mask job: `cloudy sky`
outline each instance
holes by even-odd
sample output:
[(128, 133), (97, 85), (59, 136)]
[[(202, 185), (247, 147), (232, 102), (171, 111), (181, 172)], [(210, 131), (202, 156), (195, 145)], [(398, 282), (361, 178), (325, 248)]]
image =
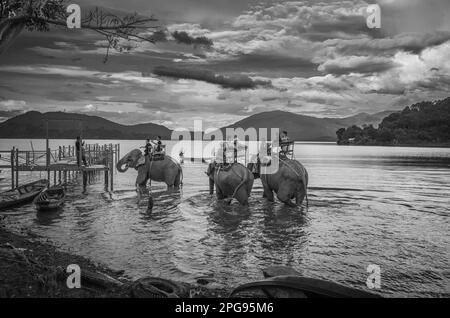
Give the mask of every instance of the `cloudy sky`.
[[(194, 119), (202, 119), (210, 126), (220, 127), (259, 112), (271, 110), (283, 110), (319, 117), (341, 117), (363, 112), (374, 113), (385, 110), (400, 109), (417, 101), (438, 99), (450, 96), (450, 0), (444, 0), (316, 1), (198, 0), (99, 0), (93, 1), (75, 0), (85, 11), (87, 3), (126, 12), (137, 12), (158, 18), (168, 40), (159, 43), (130, 44), (134, 49), (127, 53), (112, 53), (105, 64), (105, 40), (88, 30), (53, 29), (48, 33), (23, 32), (0, 58), (0, 121), (29, 110), (75, 112), (101, 116), (125, 124), (155, 122), (170, 127), (192, 127)], [(204, 36), (214, 41), (211, 47), (178, 43), (172, 35), (173, 31), (186, 31), (192, 38)], [(367, 6), (376, 2), (381, 6), (382, 29), (369, 29), (366, 24)], [(251, 85), (239, 88), (211, 82), (211, 74), (229, 77), (228, 82), (243, 81)], [(181, 70), (196, 75), (197, 80), (177, 77)], [(171, 72), (171, 77), (162, 76), (154, 70), (163, 67)]]

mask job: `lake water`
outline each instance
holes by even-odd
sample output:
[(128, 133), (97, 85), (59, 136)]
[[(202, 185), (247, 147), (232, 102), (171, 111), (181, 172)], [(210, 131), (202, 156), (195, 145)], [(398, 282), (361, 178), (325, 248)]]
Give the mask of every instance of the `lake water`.
[[(310, 172), (309, 208), (289, 208), (278, 202), (270, 203), (263, 199), (261, 182), (256, 180), (248, 208), (239, 207), (236, 203), (226, 206), (208, 194), (208, 179), (204, 173), (206, 164), (184, 163), (184, 186), (180, 192), (166, 192), (164, 184), (152, 182), (154, 208), (152, 213), (147, 212), (145, 202), (137, 205), (134, 187), (136, 171), (132, 169), (125, 173), (115, 175), (115, 192), (110, 195), (104, 192), (102, 179), (88, 187), (88, 193), (83, 195), (80, 183), (69, 186), (67, 201), (63, 209), (54, 213), (37, 213), (31, 205), (4, 212), (2, 223), (15, 230), (25, 230), (51, 242), (62, 249), (88, 257), (117, 269), (124, 269), (132, 279), (152, 275), (192, 282), (199, 277), (208, 276), (215, 280), (215, 286), (229, 287), (262, 277), (261, 269), (275, 264), (289, 266), (310, 277), (327, 279), (366, 290), (367, 266), (373, 263), (381, 268), (381, 289), (375, 291), (385, 296), (450, 296), (450, 149), (440, 148), (349, 147), (323, 143), (296, 143), (295, 155)], [(0, 140), (2, 150), (9, 150), (14, 144), (22, 150), (31, 148), (29, 140)], [(141, 145), (139, 141), (117, 141), (121, 146), (122, 154)], [(9, 172), (3, 171), (5, 179), (0, 182), (0, 187), (6, 191), (10, 185)], [(39, 173), (21, 173), (21, 180), (38, 179)], [(44, 140), (33, 140), (34, 149), (44, 149)], [(51, 147), (66, 144), (74, 141), (52, 140)]]

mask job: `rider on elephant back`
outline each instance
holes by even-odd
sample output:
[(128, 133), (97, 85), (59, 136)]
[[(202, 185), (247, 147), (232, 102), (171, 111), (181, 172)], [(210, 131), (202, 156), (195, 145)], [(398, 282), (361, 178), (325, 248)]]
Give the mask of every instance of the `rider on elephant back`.
[(289, 139), (287, 131), (283, 131), (283, 133), (280, 139), (280, 143), (281, 149), (280, 154), (282, 155), (286, 155), (289, 149), (287, 144), (289, 141)]
[(157, 136), (157, 138), (156, 142), (154, 141), (151, 142), (155, 145), (153, 152), (153, 156), (160, 157), (164, 157), (164, 147), (161, 140), (162, 139), (161, 136)]
[(237, 151), (241, 149), (246, 149), (246, 146), (239, 143), (236, 135), (234, 139), (230, 139), (227, 141), (223, 141), (216, 147), (214, 155), (215, 159), (214, 160), (215, 163), (225, 166), (231, 165), (233, 163), (237, 163)]
[(140, 148), (144, 148), (144, 155), (147, 156), (151, 155), (152, 153), (152, 148), (153, 148), (150, 142), (150, 139), (146, 139), (146, 143), (145, 146), (144, 146)]
[(233, 141), (233, 153), (234, 163), (237, 163), (238, 151), (241, 150), (246, 150), (247, 148), (247, 146), (243, 144), (240, 143), (238, 138), (237, 135), (235, 135)]

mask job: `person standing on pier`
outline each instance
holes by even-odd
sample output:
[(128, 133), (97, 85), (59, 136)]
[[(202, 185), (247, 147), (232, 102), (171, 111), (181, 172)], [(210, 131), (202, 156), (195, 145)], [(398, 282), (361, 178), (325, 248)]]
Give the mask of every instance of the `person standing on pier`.
[(80, 151), (81, 153), (81, 160), (85, 166), (87, 165), (86, 160), (84, 149), (84, 143), (81, 138), (80, 136), (77, 136), (75, 145), (76, 147), (76, 151), (77, 165), (80, 166)]

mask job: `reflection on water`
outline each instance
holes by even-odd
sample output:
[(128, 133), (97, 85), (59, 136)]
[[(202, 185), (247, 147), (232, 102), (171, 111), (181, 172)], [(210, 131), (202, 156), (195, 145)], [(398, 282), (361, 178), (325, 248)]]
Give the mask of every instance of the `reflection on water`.
[[(429, 148), (341, 147), (329, 144), (297, 144), (296, 155), (308, 169), (310, 177), (309, 208), (291, 208), (277, 202), (271, 203), (263, 199), (261, 183), (256, 180), (248, 208), (241, 207), (234, 202), (230, 206), (218, 201), (208, 193), (208, 180), (204, 173), (206, 165), (186, 163), (184, 167), (184, 187), (179, 191), (165, 191), (165, 184), (153, 183), (154, 210), (149, 213), (145, 200), (138, 205), (134, 185), (136, 171), (115, 175), (115, 193), (104, 193), (101, 181), (88, 187), (88, 193), (84, 195), (79, 184), (70, 185), (67, 195), (67, 201), (61, 210), (49, 213), (37, 213), (31, 205), (5, 212), (7, 227), (26, 229), (66, 249), (105, 263), (115, 269), (124, 269), (130, 277), (136, 278), (148, 275), (157, 275), (191, 281), (204, 276), (213, 277), (219, 285), (227, 286), (262, 277), (261, 269), (270, 265), (287, 265), (308, 276), (328, 279), (364, 289), (367, 276), (366, 269), (369, 264), (380, 265), (382, 273), (382, 287), (379, 292), (387, 296), (425, 296), (450, 295), (450, 272), (448, 262), (450, 258), (449, 217), (450, 195), (450, 150)], [(136, 147), (139, 142), (121, 142), (123, 153)], [(7, 172), (0, 186), (7, 188), (10, 183)], [(23, 173), (21, 177), (30, 179), (37, 178), (38, 174)]]

